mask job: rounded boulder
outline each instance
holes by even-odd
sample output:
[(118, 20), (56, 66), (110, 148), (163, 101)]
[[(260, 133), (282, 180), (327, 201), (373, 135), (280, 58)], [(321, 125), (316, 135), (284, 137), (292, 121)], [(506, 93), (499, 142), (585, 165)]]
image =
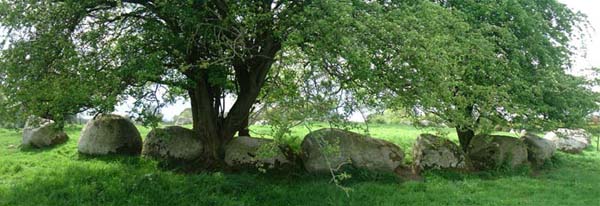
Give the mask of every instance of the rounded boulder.
[(301, 145), (302, 151), (302, 159), (306, 170), (310, 172), (319, 173), (329, 172), (331, 170), (337, 170), (347, 165), (357, 168), (371, 171), (384, 172), (394, 172), (403, 163), (404, 155), (403, 151), (393, 143), (383, 140), (373, 138), (352, 132), (338, 129), (321, 129), (310, 133), (305, 137)]
[(528, 158), (527, 147), (524, 142), (517, 138), (507, 136), (493, 135), (478, 135), (473, 138), (470, 143), (468, 149), (468, 156), (471, 162), (476, 169), (493, 169), (505, 166), (512, 168), (523, 165), (528, 164)]
[(52, 120), (35, 117), (30, 117), (27, 121), (23, 131), (22, 141), (22, 145), (27, 146), (31, 146), (39, 148), (47, 147), (55, 145), (65, 143), (68, 139), (68, 135), (56, 127), (56, 123)]
[(239, 136), (230, 141), (225, 148), (225, 161), (227, 165), (234, 168), (253, 167), (261, 168), (265, 167), (269, 169), (292, 163), (287, 158), (279, 145), (276, 145), (274, 141), (270, 139), (259, 138), (255, 138), (244, 136)]
[(591, 137), (585, 130), (581, 129), (569, 129), (561, 128), (554, 131), (546, 133), (543, 138), (552, 142), (555, 144), (557, 149), (564, 152), (576, 154), (576, 153), (580, 153), (586, 148), (590, 145), (591, 141), (590, 142)]
[(526, 133), (520, 138), (527, 146), (528, 156), (529, 161), (536, 166), (541, 166), (547, 161), (555, 154), (556, 148), (555, 144), (549, 140), (540, 137), (534, 134), (530, 133)]
[(462, 149), (455, 143), (447, 139), (429, 134), (421, 134), (417, 139), (413, 147), (413, 158), (414, 164), (419, 170), (430, 169), (444, 170), (445, 169), (455, 169), (462, 170), (468, 168), (467, 159)]
[(139, 132), (133, 123), (128, 119), (122, 116), (109, 114), (110, 115), (100, 115), (88, 122), (84, 128), (81, 134), (78, 145), (78, 151), (83, 154), (96, 155), (116, 154), (135, 155), (140, 155), (142, 148), (142, 140)]
[(176, 160), (189, 161), (197, 159), (202, 155), (203, 149), (203, 145), (198, 135), (193, 130), (177, 126), (171, 126), (164, 128), (155, 128), (148, 134), (144, 142), (142, 153), (145, 157), (146, 156), (161, 160)]

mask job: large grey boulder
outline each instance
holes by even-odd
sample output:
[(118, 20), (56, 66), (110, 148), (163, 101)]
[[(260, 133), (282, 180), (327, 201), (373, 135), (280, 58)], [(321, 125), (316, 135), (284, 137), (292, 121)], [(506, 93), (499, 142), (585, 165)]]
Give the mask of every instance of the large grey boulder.
[(247, 167), (272, 168), (292, 163), (286, 158), (286, 157), (279, 146), (275, 144), (273, 140), (269, 139), (246, 137), (248, 136), (239, 136), (230, 141), (225, 148), (225, 161), (228, 166), (236, 168)]
[(421, 134), (417, 139), (413, 147), (413, 158), (414, 166), (420, 170), (429, 169), (456, 169), (461, 170), (468, 169), (468, 164), (466, 156), (461, 148), (453, 142), (447, 139), (429, 134)]
[(116, 154), (139, 155), (142, 149), (142, 140), (140, 134), (134, 124), (129, 120), (121, 116), (109, 114), (110, 115), (100, 115), (89, 121), (84, 128), (81, 134), (78, 145), (78, 151), (83, 154), (96, 155)]
[(556, 150), (556, 147), (554, 143), (546, 139), (540, 137), (534, 134), (526, 132), (524, 136), (521, 137), (521, 140), (527, 145), (528, 157), (529, 161), (535, 165), (540, 166), (542, 165), (554, 155)]
[(37, 117), (30, 117), (27, 121), (23, 131), (22, 141), (22, 145), (27, 146), (31, 146), (40, 148), (47, 147), (66, 142), (68, 138), (67, 134), (60, 130), (56, 128), (56, 124), (53, 120), (45, 119)]
[(177, 126), (171, 126), (164, 128), (155, 128), (148, 134), (144, 142), (142, 153), (145, 156), (151, 157), (156, 159), (170, 161), (170, 160), (185, 161), (189, 161), (197, 159), (202, 155), (203, 149), (203, 145), (198, 135), (193, 130)]
[(585, 130), (583, 129), (572, 129), (564, 128), (560, 128), (554, 131), (559, 135), (559, 136), (577, 138), (582, 139), (585, 139), (590, 144), (592, 135)]
[(546, 133), (544, 136), (544, 138), (554, 143), (558, 150), (569, 153), (581, 153), (584, 149), (588, 147), (591, 142), (591, 136), (585, 130), (581, 129), (569, 129), (561, 128), (554, 131)]
[(527, 164), (528, 160), (527, 145), (517, 138), (507, 136), (493, 135), (476, 135), (471, 141), (468, 148), (468, 156), (473, 166), (477, 169), (494, 169), (503, 166), (507, 166), (511, 168), (514, 168), (518, 166)]
[(321, 129), (310, 133), (305, 137), (301, 145), (303, 154), (302, 157), (306, 171), (318, 173), (328, 172), (332, 169), (336, 170), (341, 167), (347, 165), (357, 168), (373, 171), (388, 172), (394, 172), (396, 168), (402, 165), (404, 157), (403, 151), (397, 146), (390, 142), (365, 136), (352, 132), (336, 129)]

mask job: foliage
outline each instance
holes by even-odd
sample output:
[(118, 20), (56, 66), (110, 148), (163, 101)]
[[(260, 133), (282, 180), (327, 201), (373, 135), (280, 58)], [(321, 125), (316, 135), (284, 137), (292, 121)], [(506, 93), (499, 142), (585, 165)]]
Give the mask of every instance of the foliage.
[[(421, 47), (432, 48), (442, 48), (446, 46), (447, 41), (453, 40), (444, 27), (466, 27), (466, 23), (458, 22), (451, 12), (435, 4), (421, 1), (394, 2), (387, 4), (356, 2), (350, 4), (328, 1), (314, 2), (314, 8), (303, 14), (309, 19), (318, 19), (290, 34), (290, 39), (285, 44), (270, 74), (260, 100), (271, 125), (276, 129), (280, 124), (285, 128), (290, 126), (310, 124), (311, 121), (329, 122), (336, 127), (351, 127), (356, 126), (347, 122), (347, 118), (354, 113), (363, 114), (362, 110), (369, 108), (377, 108), (390, 106), (383, 103), (392, 103), (396, 106), (415, 107), (407, 100), (399, 99), (416, 94), (392, 93), (390, 85), (410, 82), (421, 78), (405, 65), (407, 60), (420, 55), (428, 55), (429, 50), (420, 50)], [(445, 37), (433, 42), (425, 34), (439, 35)], [(400, 98), (386, 102), (382, 101), (386, 95)], [(382, 74), (388, 74), (387, 81), (382, 81)], [(443, 75), (434, 70), (430, 70), (433, 75)]]
[(350, 91), (351, 95), (373, 107), (383, 107), (388, 109), (419, 108), (427, 114), (434, 114), (453, 127), (462, 127), (483, 132), (490, 132), (493, 125), (501, 124), (521, 128), (540, 129), (581, 125), (585, 116), (597, 109), (598, 94), (589, 89), (595, 82), (570, 75), (572, 47), (569, 43), (576, 33), (585, 28), (585, 20), (583, 16), (568, 9), (565, 5), (552, 1), (514, 1), (477, 2), (471, 1), (434, 1), (430, 3), (418, 1), (407, 2), (397, 7), (379, 7), (371, 5), (352, 16), (352, 20), (345, 16), (334, 16), (349, 35), (339, 36), (337, 31), (327, 30), (328, 16), (301, 35), (303, 39), (311, 38), (318, 39), (307, 45), (300, 45), (300, 51), (305, 52), (311, 61), (299, 65), (316, 65), (323, 68), (341, 88)]
[(367, 116), (367, 120), (365, 120), (369, 123), (382, 124), (412, 124), (411, 115), (403, 112), (391, 110), (385, 110), (382, 112), (378, 113), (374, 113)]
[(415, 94), (413, 103), (445, 119), (451, 124), (489, 132), (492, 124), (509, 124), (513, 127), (542, 129), (560, 126), (564, 127), (584, 124), (584, 117), (597, 109), (598, 95), (589, 89), (593, 82), (566, 73), (573, 68), (570, 56), (573, 52), (570, 41), (585, 25), (585, 17), (570, 10), (564, 5), (555, 1), (514, 1), (477, 2), (471, 1), (434, 1), (444, 7), (452, 9), (459, 18), (469, 24), (461, 33), (453, 36), (459, 44), (449, 43), (445, 48), (459, 53), (444, 58), (449, 64), (436, 63), (432, 65), (438, 70), (445, 71), (445, 75), (429, 75), (425, 72), (421, 74), (429, 83), (412, 87)]
[(25, 126), (26, 118), (23, 114), (23, 110), (17, 105), (12, 104), (2, 92), (2, 87), (0, 87), (0, 108), (4, 108), (0, 110), (0, 128), (21, 128)]

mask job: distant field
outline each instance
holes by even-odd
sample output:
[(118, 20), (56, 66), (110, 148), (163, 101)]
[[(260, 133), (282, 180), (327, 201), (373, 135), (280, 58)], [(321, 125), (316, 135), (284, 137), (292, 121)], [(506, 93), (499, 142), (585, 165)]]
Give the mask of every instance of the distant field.
[[(590, 147), (580, 155), (558, 153), (554, 161), (545, 170), (533, 172), (525, 169), (516, 171), (497, 171), (475, 174), (462, 174), (442, 172), (430, 172), (424, 175), (425, 180), (420, 182), (404, 181), (391, 176), (362, 173), (356, 174), (342, 185), (351, 188), (349, 196), (330, 181), (329, 177), (308, 175), (302, 172), (274, 175), (249, 172), (235, 174), (223, 173), (180, 174), (158, 169), (156, 162), (142, 158), (113, 156), (98, 158), (90, 158), (79, 155), (76, 150), (77, 140), (82, 126), (69, 126), (67, 132), (71, 138), (67, 143), (48, 149), (36, 150), (19, 148), (21, 132), (0, 129), (0, 205), (174, 205), (374, 205), (563, 205), (600, 205), (600, 154)], [(445, 132), (450, 139), (457, 139), (452, 129), (419, 129), (403, 125), (370, 125), (369, 132), (371, 136), (391, 141), (400, 146), (410, 158), (410, 148), (418, 134), (425, 132)], [(305, 127), (293, 128), (291, 136), (297, 138), (289, 141), (297, 146), (308, 131)], [(268, 137), (271, 129), (267, 126), (256, 126), (251, 128), (254, 135)], [(149, 132), (149, 128), (139, 128), (143, 136)], [(311, 129), (323, 127), (317, 125)]]

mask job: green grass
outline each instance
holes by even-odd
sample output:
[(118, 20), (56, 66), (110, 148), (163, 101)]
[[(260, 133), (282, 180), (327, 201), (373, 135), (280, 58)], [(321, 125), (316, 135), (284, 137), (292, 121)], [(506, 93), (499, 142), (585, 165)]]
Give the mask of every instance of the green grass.
[[(544, 170), (532, 173), (528, 170), (504, 172), (500, 171), (475, 174), (464, 174), (437, 172), (425, 173), (423, 182), (402, 181), (392, 177), (365, 173), (357, 173), (342, 185), (351, 188), (349, 196), (335, 185), (330, 183), (329, 178), (309, 175), (301, 172), (290, 174), (266, 174), (247, 172), (234, 174), (217, 172), (194, 174), (181, 174), (158, 169), (156, 162), (142, 158), (111, 156), (99, 158), (89, 158), (78, 154), (76, 150), (77, 140), (81, 126), (66, 129), (71, 138), (66, 144), (43, 150), (23, 149), (16, 147), (20, 142), (20, 133), (12, 130), (0, 130), (0, 205), (281, 205), (595, 205), (600, 205), (600, 154), (592, 147), (580, 155), (558, 153), (553, 163)], [(407, 154), (416, 136), (424, 131), (407, 126), (373, 125), (369, 131), (371, 136), (389, 140), (401, 146)], [(268, 134), (269, 128), (264, 126), (251, 128), (257, 133)], [(294, 128), (292, 136), (303, 136), (307, 130), (302, 128)], [(140, 132), (145, 136), (149, 130), (141, 127)], [(451, 130), (447, 130), (451, 139), (456, 139)]]

